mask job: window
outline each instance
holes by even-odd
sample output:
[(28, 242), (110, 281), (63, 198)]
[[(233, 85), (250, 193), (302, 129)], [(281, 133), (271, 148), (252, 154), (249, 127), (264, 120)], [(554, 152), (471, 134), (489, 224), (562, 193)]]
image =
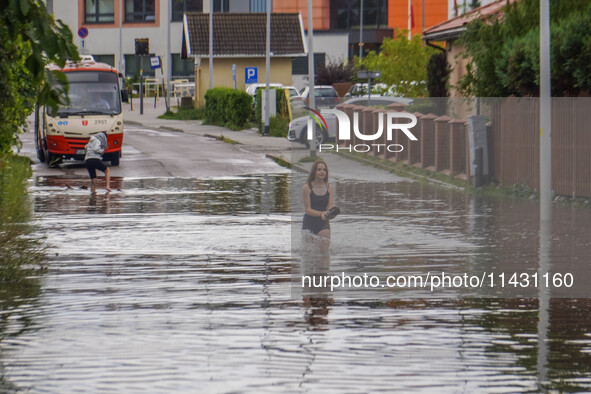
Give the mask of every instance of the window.
[(172, 76), (176, 78), (183, 77), (193, 79), (195, 75), (195, 63), (193, 59), (185, 60), (180, 58), (180, 54), (171, 54), (172, 67), (171, 72), (172, 70)]
[(155, 0), (125, 0), (125, 22), (155, 22)]
[(110, 65), (114, 67), (115, 65), (115, 56), (113, 55), (108, 55), (103, 54), (99, 55), (93, 55), (93, 57), (97, 63), (98, 62), (105, 63)]
[[(301, 56), (299, 57), (294, 57), (292, 60), (292, 75), (308, 75), (308, 56)], [(314, 53), (314, 62), (315, 74), (320, 70), (320, 68), (324, 66), (326, 61), (326, 53)]]
[[(331, 28), (343, 30), (359, 29), (360, 25), (360, 0), (331, 0)], [(388, 27), (388, 0), (364, 0), (363, 21), (363, 29), (376, 29)]]
[(143, 70), (143, 77), (154, 77), (156, 71), (150, 68), (150, 57), (154, 57), (154, 54), (150, 54), (149, 56), (137, 56), (134, 54), (125, 54), (125, 73), (126, 77), (140, 76), (140, 70)]
[(214, 12), (229, 12), (229, 0), (214, 0)]
[(172, 0), (172, 21), (175, 22), (182, 21), (184, 11), (185, 12), (203, 12), (203, 0)]
[[(250, 12), (255, 12), (253, 13), (260, 12), (266, 12), (266, 0), (250, 0)], [(272, 5), (271, 3), (271, 12), (272, 10)]]
[(114, 0), (85, 0), (85, 23), (89, 24), (100, 23), (114, 23)]

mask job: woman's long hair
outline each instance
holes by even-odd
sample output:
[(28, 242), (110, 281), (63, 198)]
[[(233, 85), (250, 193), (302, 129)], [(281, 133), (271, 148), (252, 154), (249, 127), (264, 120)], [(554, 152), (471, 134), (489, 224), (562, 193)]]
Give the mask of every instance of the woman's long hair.
[(308, 184), (309, 188), (312, 189), (312, 183), (315, 179), (315, 175), (319, 164), (324, 164), (326, 171), (326, 176), (324, 180), (325, 183), (328, 184), (329, 174), (328, 167), (326, 163), (321, 159), (317, 159), (313, 164), (307, 179), (306, 184)]

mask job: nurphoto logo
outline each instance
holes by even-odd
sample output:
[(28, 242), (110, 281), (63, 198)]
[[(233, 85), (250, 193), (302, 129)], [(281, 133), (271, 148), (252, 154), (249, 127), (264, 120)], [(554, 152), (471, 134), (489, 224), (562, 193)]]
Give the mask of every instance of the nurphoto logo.
[[(336, 144), (320, 144), (319, 151), (337, 150), (337, 152), (341, 150), (360, 152), (369, 152), (372, 148), (377, 149), (377, 152), (382, 152), (382, 149), (394, 153), (403, 151), (404, 147), (400, 144), (378, 143), (371, 143), (381, 139), (385, 129), (387, 142), (393, 141), (394, 130), (401, 130), (410, 140), (417, 141), (416, 136), (409, 130), (417, 125), (417, 119), (415, 115), (405, 112), (397, 112), (377, 113), (378, 123), (377, 131), (372, 134), (366, 134), (360, 131), (359, 126), (359, 112), (353, 112), (353, 132), (357, 140), (366, 141), (366, 143), (362, 143), (345, 146), (340, 146)], [(351, 123), (347, 114), (342, 111), (334, 109), (321, 109), (320, 113), (310, 108), (306, 107), (307, 110), (311, 112), (308, 120), (307, 129), (307, 140), (312, 141), (314, 133), (314, 122), (317, 123), (321, 130), (324, 129), (328, 132), (328, 126), (324, 115), (334, 115), (338, 123), (337, 136), (339, 141), (346, 141), (351, 140)], [(411, 122), (398, 123), (401, 119), (407, 119)], [(384, 126), (384, 114), (386, 119)]]

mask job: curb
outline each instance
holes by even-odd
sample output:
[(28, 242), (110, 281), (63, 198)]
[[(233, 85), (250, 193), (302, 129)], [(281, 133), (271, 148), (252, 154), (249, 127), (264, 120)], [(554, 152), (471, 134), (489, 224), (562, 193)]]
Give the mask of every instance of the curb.
[(169, 126), (160, 126), (159, 129), (160, 129), (173, 132), (177, 132), (184, 133), (184, 130), (176, 128)]

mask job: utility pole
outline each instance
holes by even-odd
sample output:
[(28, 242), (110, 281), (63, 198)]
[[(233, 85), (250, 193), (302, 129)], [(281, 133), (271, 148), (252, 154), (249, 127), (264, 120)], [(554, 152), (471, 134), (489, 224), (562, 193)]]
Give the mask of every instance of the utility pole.
[(271, 19), (271, 14), (270, 10), (271, 6), (271, 0), (266, 0), (266, 13), (267, 11), (266, 20), (266, 59), (265, 57), (266, 65), (266, 83), (265, 92), (266, 98), (264, 101), (265, 108), (264, 125), (263, 135), (268, 136), (270, 133), (270, 67), (270, 51)]
[(171, 49), (170, 51), (171, 43), (171, 27), (170, 29), (171, 21), (171, 3), (169, 0), (167, 3), (167, 35), (166, 58), (165, 62), (167, 65), (166, 79), (162, 89), (166, 89), (166, 94), (165, 98), (166, 110), (169, 111), (170, 95), (170, 90), (172, 74), (172, 68)]
[(422, 0), (422, 32), (424, 32), (425, 28), (425, 0)]
[(410, 41), (412, 37), (412, 31), (411, 33), (412, 27), (412, 0), (408, 0), (408, 40)]
[[(308, 66), (309, 88), (309, 95), (308, 93), (309, 101), (309, 107), (315, 110), (315, 100), (314, 85), (315, 81), (314, 72), (314, 63), (313, 40), (313, 25), (312, 4), (312, 0), (307, 0), (308, 14)], [(316, 137), (314, 132), (312, 138), (310, 142), (310, 157), (316, 157)]]
[(552, 184), (551, 147), (551, 113), (552, 109), (551, 96), (550, 32), (550, 15), (549, 0), (540, 0), (540, 161), (540, 221), (551, 221)]
[(363, 58), (363, 48), (364, 44), (363, 39), (363, 14), (364, 2), (365, 1), (361, 0), (360, 5), (360, 25), (359, 46), (359, 57), (361, 61)]
[(123, 13), (123, 1), (120, 2), (119, 19), (119, 70), (118, 70), (125, 78), (124, 66), (122, 42), (122, 26), (124, 14)]
[(213, 89), (213, 33), (213, 0), (210, 0), (210, 7), (209, 30), (209, 89)]

